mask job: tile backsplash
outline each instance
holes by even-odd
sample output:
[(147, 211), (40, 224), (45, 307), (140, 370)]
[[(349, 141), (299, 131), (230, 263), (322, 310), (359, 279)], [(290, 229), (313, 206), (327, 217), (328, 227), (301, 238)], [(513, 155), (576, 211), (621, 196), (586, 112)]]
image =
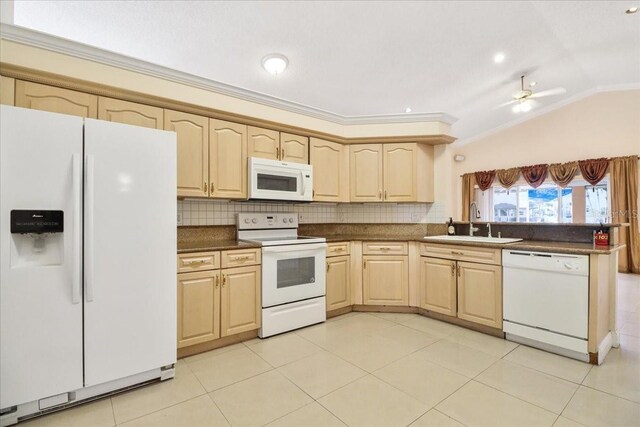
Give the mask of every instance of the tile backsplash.
[(198, 200), (184, 199), (177, 202), (178, 225), (188, 226), (199, 225), (235, 225), (237, 212), (262, 212), (266, 213), (289, 212), (296, 212), (299, 216), (299, 223), (434, 223), (446, 221), (444, 205), (431, 203), (396, 204), (392, 203), (366, 204), (340, 204), (320, 203), (302, 204), (284, 203), (242, 202), (211, 200)]

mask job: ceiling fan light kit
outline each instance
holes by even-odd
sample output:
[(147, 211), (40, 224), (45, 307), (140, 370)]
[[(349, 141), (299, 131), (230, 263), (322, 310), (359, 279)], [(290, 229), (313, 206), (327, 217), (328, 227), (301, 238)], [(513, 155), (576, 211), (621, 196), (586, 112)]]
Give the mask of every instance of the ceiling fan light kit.
[[(497, 108), (516, 103), (511, 109), (515, 113), (528, 112), (537, 104), (532, 100), (539, 98), (566, 93), (565, 89), (560, 87), (540, 92), (534, 93), (532, 89), (525, 89), (524, 80), (525, 76), (521, 74), (521, 90), (513, 95), (513, 100), (500, 105)], [(529, 87), (535, 86), (538, 82), (530, 82)]]

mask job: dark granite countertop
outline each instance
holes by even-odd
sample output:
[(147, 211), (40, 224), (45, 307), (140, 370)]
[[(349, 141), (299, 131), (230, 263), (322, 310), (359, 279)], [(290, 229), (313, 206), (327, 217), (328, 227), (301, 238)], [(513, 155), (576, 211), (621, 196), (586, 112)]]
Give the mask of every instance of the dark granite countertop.
[(205, 239), (201, 240), (186, 241), (178, 242), (177, 254), (183, 253), (202, 252), (210, 251), (227, 250), (253, 248), (257, 248), (261, 247), (260, 244), (236, 240), (217, 240)]

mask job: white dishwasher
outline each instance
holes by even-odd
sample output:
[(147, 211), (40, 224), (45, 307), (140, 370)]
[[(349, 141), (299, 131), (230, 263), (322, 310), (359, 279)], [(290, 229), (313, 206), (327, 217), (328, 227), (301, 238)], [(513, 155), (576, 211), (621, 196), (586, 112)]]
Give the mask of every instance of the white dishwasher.
[(503, 249), (502, 257), (503, 269), (503, 327), (507, 339), (585, 361), (589, 360), (587, 341), (588, 336), (589, 274), (589, 257), (585, 255), (576, 255)]

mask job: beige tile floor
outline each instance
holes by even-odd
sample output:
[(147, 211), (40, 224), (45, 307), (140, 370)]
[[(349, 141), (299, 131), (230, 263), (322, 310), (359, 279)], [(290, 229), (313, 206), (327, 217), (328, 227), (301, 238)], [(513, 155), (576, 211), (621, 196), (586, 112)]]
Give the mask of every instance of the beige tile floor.
[(153, 385), (24, 423), (28, 426), (263, 426), (418, 426), (640, 426), (640, 276), (619, 275), (619, 324), (622, 334), (622, 347), (611, 351), (603, 365), (597, 367), (412, 314), (351, 313), (315, 326), (264, 340), (253, 340), (178, 361), (176, 379)]

